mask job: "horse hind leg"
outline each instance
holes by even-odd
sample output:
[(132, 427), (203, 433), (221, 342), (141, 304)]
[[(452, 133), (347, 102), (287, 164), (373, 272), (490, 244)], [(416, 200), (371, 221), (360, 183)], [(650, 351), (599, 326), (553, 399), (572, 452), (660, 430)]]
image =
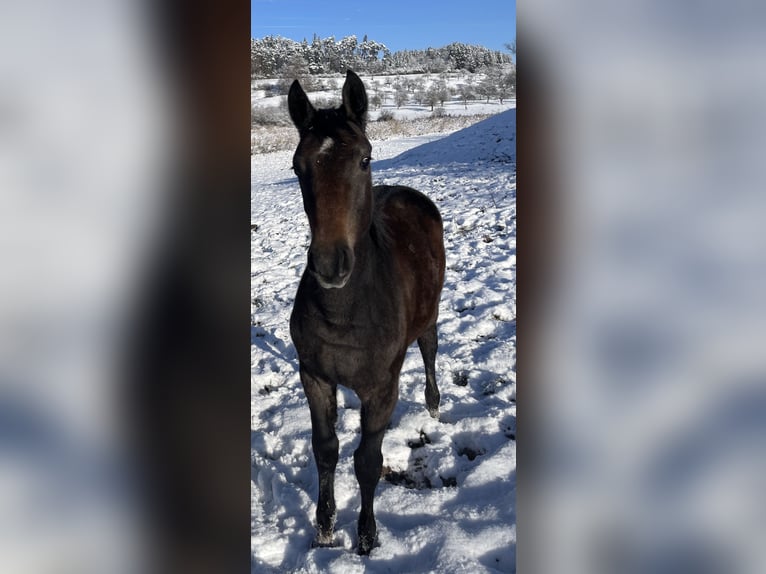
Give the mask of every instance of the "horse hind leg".
[(436, 381), (435, 368), (435, 359), (438, 346), (438, 341), (436, 323), (434, 323), (417, 339), (418, 345), (422, 355), (425, 367), (426, 379), (426, 387), (425, 392), (426, 404), (430, 415), (434, 418), (439, 419), (439, 409), (440, 395)]
[(301, 371), (301, 379), (310, 409), (312, 428), (312, 445), (318, 472), (319, 492), (316, 513), (317, 534), (313, 546), (330, 546), (333, 542), (333, 533), (336, 515), (336, 505), (334, 495), (334, 474), (338, 459), (339, 444), (335, 430), (337, 418), (337, 406), (336, 387), (309, 376)]

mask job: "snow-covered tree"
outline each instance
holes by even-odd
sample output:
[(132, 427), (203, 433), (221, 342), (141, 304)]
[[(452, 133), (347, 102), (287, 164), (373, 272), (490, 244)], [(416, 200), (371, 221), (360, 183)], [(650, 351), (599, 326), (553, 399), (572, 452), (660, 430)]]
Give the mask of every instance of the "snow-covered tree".
[(308, 59), (309, 72), (313, 74), (318, 74), (325, 71), (325, 61), (323, 55), (323, 45), (321, 40), (315, 33), (309, 48)]
[(338, 53), (338, 68), (334, 71), (343, 72), (347, 69), (359, 69), (359, 60), (357, 57), (357, 47), (358, 43), (356, 35), (352, 35), (343, 38), (335, 45)]
[(429, 47), (423, 50), (403, 50), (392, 53), (385, 45), (365, 36), (360, 44), (355, 36), (348, 36), (336, 41), (333, 36), (323, 39), (314, 34), (310, 44), (305, 38), (301, 43), (274, 35), (251, 40), (251, 72), (254, 77), (275, 77), (288, 61), (294, 61), (296, 54), (306, 62), (310, 74), (333, 73), (343, 73), (348, 68), (367, 73), (440, 73), (459, 70), (474, 72), (483, 67), (487, 68), (503, 66), (512, 62), (510, 54), (489, 50), (481, 46), (454, 43), (438, 48)]
[(287, 94), (294, 80), (298, 79), (305, 91), (313, 89), (313, 83), (307, 61), (298, 53), (293, 53), (290, 58), (282, 67), (280, 71), (280, 77), (279, 86), (281, 94)]

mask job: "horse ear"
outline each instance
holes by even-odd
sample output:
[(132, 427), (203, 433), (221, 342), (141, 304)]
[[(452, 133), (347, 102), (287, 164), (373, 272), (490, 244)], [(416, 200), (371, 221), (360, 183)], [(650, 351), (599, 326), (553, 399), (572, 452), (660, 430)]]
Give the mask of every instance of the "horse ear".
[(311, 125), (315, 111), (306, 94), (298, 80), (294, 80), (290, 88), (288, 95), (288, 107), (290, 116), (297, 129), (301, 131), (305, 130)]
[(358, 123), (364, 128), (366, 123), (366, 115), (368, 107), (368, 102), (365, 87), (360, 79), (353, 71), (348, 70), (342, 92), (343, 107), (349, 119)]

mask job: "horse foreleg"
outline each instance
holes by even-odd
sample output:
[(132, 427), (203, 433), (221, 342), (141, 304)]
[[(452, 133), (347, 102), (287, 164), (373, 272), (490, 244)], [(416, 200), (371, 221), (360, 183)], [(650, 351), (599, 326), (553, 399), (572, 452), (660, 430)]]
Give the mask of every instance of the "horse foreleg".
[(369, 554), (375, 544), (377, 531), (373, 508), (375, 490), (380, 478), (383, 460), (381, 449), (385, 431), (398, 398), (398, 381), (393, 381), (393, 389), (362, 401), (361, 416), (362, 437), (359, 446), (354, 454), (354, 465), (356, 476), (360, 486), (361, 498), (361, 509), (358, 524), (358, 553), (364, 555)]
[(312, 427), (312, 445), (318, 472), (319, 492), (316, 512), (317, 532), (314, 544), (320, 546), (332, 545), (336, 513), (336, 507), (334, 495), (334, 474), (338, 459), (338, 451), (339, 445), (335, 429), (337, 418), (337, 409), (336, 386), (320, 381), (301, 370), (301, 379), (310, 408)]
[(439, 411), (440, 395), (436, 381), (435, 368), (435, 359), (438, 346), (438, 341), (436, 324), (434, 322), (417, 340), (418, 344), (424, 362), (426, 375), (426, 388), (425, 392), (426, 404), (430, 415), (434, 418), (439, 418)]

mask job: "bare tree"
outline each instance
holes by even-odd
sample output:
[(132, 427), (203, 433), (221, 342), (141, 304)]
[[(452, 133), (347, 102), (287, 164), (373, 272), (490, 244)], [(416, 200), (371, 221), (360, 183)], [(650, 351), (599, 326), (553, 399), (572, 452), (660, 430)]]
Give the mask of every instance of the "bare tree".
[(414, 80), (413, 87), (414, 98), (417, 103), (421, 105), (426, 101), (426, 90), (425, 83), (423, 79)]
[(383, 103), (383, 98), (380, 91), (375, 90), (370, 98), (370, 102), (371, 106), (375, 109), (379, 109)]
[(498, 85), (498, 80), (496, 76), (488, 72), (485, 77), (476, 88), (477, 93), (487, 99), (487, 103), (489, 103), (490, 98), (497, 95)]
[(407, 103), (409, 96), (407, 89), (401, 86), (395, 91), (395, 102), (398, 109), (403, 105)]
[(504, 98), (507, 98), (515, 96), (516, 90), (516, 69), (514, 68), (509, 72), (501, 76), (498, 85), (498, 96), (502, 105)]
[(460, 97), (464, 104), (465, 109), (467, 110), (467, 106), (468, 100), (473, 99), (476, 97), (472, 83), (470, 79), (464, 83), (458, 85), (458, 93)]
[(427, 89), (425, 93), (425, 101), (430, 107), (431, 111), (433, 111), (435, 105), (439, 102), (441, 98), (438, 86), (434, 84)]
[(432, 89), (434, 89), (439, 102), (443, 108), (445, 101), (450, 97), (450, 91), (447, 84), (445, 80), (439, 80), (433, 84)]

